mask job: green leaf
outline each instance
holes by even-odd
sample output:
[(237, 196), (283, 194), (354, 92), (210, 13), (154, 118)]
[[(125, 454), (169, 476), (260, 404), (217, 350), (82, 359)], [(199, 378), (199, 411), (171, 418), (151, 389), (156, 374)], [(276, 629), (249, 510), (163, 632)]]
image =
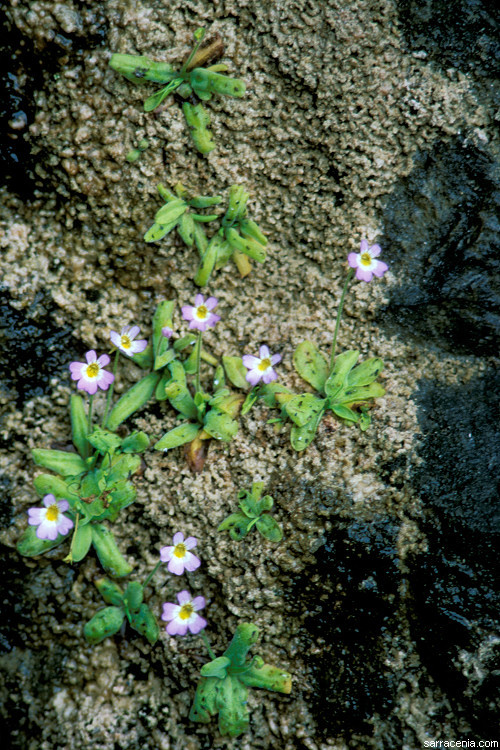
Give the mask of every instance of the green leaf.
[(70, 558), (69, 562), (77, 563), (85, 558), (89, 550), (92, 543), (92, 533), (90, 525), (83, 525), (79, 524), (77, 529), (74, 533), (71, 541), (70, 552), (68, 556)]
[(282, 540), (283, 534), (281, 528), (275, 519), (271, 515), (265, 514), (260, 516), (256, 522), (256, 527), (263, 536), (270, 541), (276, 543)]
[(219, 678), (204, 678), (202, 677), (198, 683), (193, 703), (189, 715), (189, 719), (196, 722), (207, 723), (210, 721), (210, 717), (217, 713), (216, 702), (216, 697), (219, 690), (220, 683)]
[(152, 111), (160, 105), (166, 97), (174, 91), (182, 82), (182, 78), (177, 78), (168, 83), (166, 86), (147, 98), (144, 103), (144, 111), (148, 112)]
[(223, 655), (230, 659), (232, 668), (244, 666), (248, 652), (258, 639), (259, 633), (257, 626), (252, 623), (241, 623), (236, 629), (230, 644)]
[(356, 363), (359, 357), (359, 351), (355, 350), (349, 350), (339, 355), (335, 358), (334, 367), (325, 384), (324, 389), (327, 396), (331, 397), (335, 396), (342, 387), (346, 384), (348, 375)]
[(244, 217), (246, 210), (246, 205), (249, 198), (249, 194), (242, 185), (232, 185), (229, 192), (228, 209), (222, 221), (224, 227), (234, 225), (232, 224)]
[(227, 666), (230, 665), (230, 661), (227, 657), (221, 656), (204, 665), (203, 666), (200, 671), (201, 675), (207, 678), (211, 677), (221, 679), (225, 678), (227, 675)]
[(209, 404), (225, 414), (232, 418), (236, 417), (239, 411), (244, 398), (242, 395), (233, 394), (225, 389), (221, 389), (214, 397), (210, 399)]
[(63, 476), (77, 476), (86, 471), (87, 467), (83, 459), (76, 453), (56, 450), (38, 449), (32, 449), (32, 455), (34, 462), (38, 465), (53, 471)]
[(139, 610), (143, 602), (143, 587), (138, 581), (132, 581), (127, 586), (124, 593), (123, 600), (130, 612), (137, 613)]
[(104, 600), (106, 603), (118, 606), (122, 605), (123, 601), (123, 593), (120, 587), (114, 582), (107, 578), (104, 577), (94, 582)]
[(110, 67), (132, 81), (140, 81), (145, 80), (160, 83), (166, 83), (171, 80), (178, 77), (178, 73), (175, 72), (170, 64), (165, 62), (156, 62), (145, 56), (141, 56), (115, 53), (111, 57), (109, 63)]
[(267, 254), (264, 246), (261, 245), (256, 241), (249, 238), (242, 238), (234, 228), (227, 228), (225, 234), (228, 242), (235, 248), (258, 262), (264, 262)]
[(73, 444), (83, 459), (87, 458), (90, 452), (90, 447), (86, 438), (87, 434), (88, 424), (83, 401), (80, 395), (72, 394), (70, 401), (70, 416), (71, 420)]
[(131, 627), (144, 636), (148, 640), (150, 644), (154, 645), (158, 639), (159, 635), (159, 628), (156, 619), (150, 609), (145, 604), (141, 604), (138, 612), (130, 615), (129, 620)]
[(239, 506), (243, 512), (248, 518), (253, 519), (257, 518), (260, 514), (259, 503), (258, 499), (255, 499), (249, 492), (243, 491), (238, 493), (239, 501), (240, 499)]
[(150, 444), (150, 439), (143, 431), (135, 431), (122, 441), (122, 453), (140, 453), (146, 450)]
[(92, 542), (102, 566), (107, 573), (117, 578), (129, 575), (132, 570), (132, 566), (124, 559), (117, 546), (112, 533), (104, 526), (100, 524), (91, 524), (92, 534)]
[(185, 101), (182, 106), (184, 115), (192, 137), (195, 146), (200, 153), (205, 154), (209, 153), (215, 148), (215, 144), (212, 139), (213, 135), (207, 126), (210, 124), (210, 118), (208, 114), (201, 104), (193, 105)]
[(238, 676), (241, 682), (250, 687), (255, 687), (285, 694), (289, 694), (292, 688), (291, 675), (283, 669), (264, 663), (261, 657), (256, 657), (253, 661), (250, 667), (240, 674)]
[(371, 416), (366, 408), (360, 408), (360, 418), (359, 425), (362, 432), (368, 429), (371, 423)]
[(158, 370), (164, 367), (174, 360), (176, 356), (176, 352), (171, 348), (167, 348), (163, 353), (156, 357), (154, 365), (154, 370)]
[(199, 209), (211, 207), (211, 206), (220, 204), (222, 201), (222, 196), (195, 196), (188, 201), (189, 205), (195, 208)]
[(219, 720), (218, 725), (221, 735), (228, 735), (231, 737), (236, 737), (248, 730), (249, 721), (249, 714), (247, 706), (248, 698), (248, 689), (236, 677), (232, 677), (228, 675), (225, 679), (220, 681), (220, 688), (216, 698), (216, 705), (219, 711)]
[(216, 93), (239, 98), (244, 96), (246, 87), (244, 81), (237, 79), (232, 79), (227, 76), (217, 73), (205, 68), (195, 68), (190, 72), (189, 83), (197, 92), (205, 92)]
[(260, 388), (259, 398), (263, 401), (265, 405), (271, 408), (275, 408), (282, 405), (277, 402), (276, 394), (294, 395), (289, 389), (277, 383), (271, 383)]
[(220, 531), (229, 530), (230, 535), (233, 540), (239, 541), (245, 537), (251, 527), (252, 519), (248, 518), (244, 513), (237, 512), (227, 517), (219, 526), (217, 530)]
[(83, 630), (85, 638), (89, 643), (94, 645), (101, 642), (106, 638), (117, 633), (122, 624), (125, 614), (121, 608), (114, 606), (109, 606), (98, 611), (90, 621), (86, 623)]
[(255, 222), (247, 219), (243, 219), (239, 221), (240, 230), (244, 237), (253, 239), (261, 245), (266, 246), (268, 242), (266, 237)]
[(22, 535), (16, 546), (18, 553), (24, 556), (32, 557), (43, 553), (61, 544), (68, 536), (59, 534), (55, 540), (39, 539), (36, 535), (36, 528), (33, 526), (28, 526)]
[(376, 379), (384, 367), (384, 363), (382, 359), (378, 358), (370, 358), (354, 368), (348, 375), (347, 380), (347, 386), (359, 386), (368, 385)]
[(293, 360), (294, 366), (299, 375), (311, 385), (319, 392), (322, 392), (329, 373), (329, 365), (324, 357), (312, 342), (305, 340), (296, 349), (293, 356)]
[(204, 430), (215, 439), (227, 442), (230, 442), (238, 430), (238, 422), (230, 418), (228, 415), (221, 412), (217, 408), (213, 408), (205, 415), (204, 424)]
[(88, 436), (88, 440), (94, 448), (96, 448), (100, 453), (104, 454), (109, 452), (112, 453), (121, 446), (122, 442), (121, 438), (113, 432), (103, 429), (99, 427), (95, 427), (92, 433)]
[(303, 427), (313, 419), (318, 414), (324, 411), (326, 403), (326, 399), (318, 399), (315, 395), (308, 393), (294, 396), (290, 400), (286, 402), (284, 407), (291, 420), (299, 427)]
[(158, 304), (153, 317), (153, 348), (155, 357), (161, 353), (160, 344), (166, 345), (168, 348), (168, 342), (162, 333), (162, 329), (165, 327), (173, 328), (173, 316), (175, 308), (175, 302), (170, 300), (163, 300)]
[(246, 379), (246, 375), (248, 372), (247, 368), (243, 365), (242, 358), (233, 356), (223, 356), (222, 360), (225, 371), (228, 378), (232, 384), (241, 389), (248, 390), (251, 386)]
[(325, 411), (321, 410), (307, 423), (301, 427), (294, 425), (292, 426), (290, 436), (292, 448), (299, 452), (308, 447), (314, 438), (318, 427)]
[(134, 363), (143, 369), (150, 370), (153, 364), (153, 350), (152, 346), (148, 343), (146, 349), (142, 352), (135, 353), (131, 358)]
[(341, 404), (332, 404), (331, 408), (334, 414), (343, 419), (348, 421), (357, 422), (360, 418), (358, 414), (348, 407)]
[(241, 415), (243, 416), (248, 413), (259, 397), (259, 389), (254, 387), (248, 394), (243, 403), (241, 410)]
[(178, 220), (176, 220), (168, 223), (162, 224), (155, 222), (146, 233), (143, 238), (146, 243), (156, 242), (160, 240), (169, 233), (176, 227)]
[(216, 233), (211, 239), (201, 259), (194, 281), (199, 286), (204, 286), (208, 283), (211, 274), (216, 262), (220, 248), (223, 243), (223, 239)]
[(179, 425), (168, 432), (155, 444), (154, 448), (157, 450), (163, 450), (165, 451), (188, 443), (195, 439), (200, 430), (200, 426), (190, 423), (184, 423)]
[(385, 389), (379, 382), (373, 382), (368, 385), (360, 386), (348, 386), (335, 396), (334, 401), (346, 404), (352, 404), (371, 400), (385, 395)]
[(194, 220), (191, 214), (185, 212), (181, 217), (178, 225), (177, 230), (181, 238), (188, 247), (192, 247), (194, 243)]
[(41, 474), (34, 478), (33, 484), (40, 497), (44, 497), (48, 494), (52, 494), (58, 499), (67, 499), (70, 501), (74, 501), (78, 499), (78, 494), (63, 480), (59, 477), (47, 474)]
[(115, 431), (117, 427), (137, 410), (143, 407), (149, 400), (153, 394), (161, 376), (157, 373), (150, 373), (129, 389), (119, 400), (113, 408), (108, 418), (107, 423), (108, 429)]

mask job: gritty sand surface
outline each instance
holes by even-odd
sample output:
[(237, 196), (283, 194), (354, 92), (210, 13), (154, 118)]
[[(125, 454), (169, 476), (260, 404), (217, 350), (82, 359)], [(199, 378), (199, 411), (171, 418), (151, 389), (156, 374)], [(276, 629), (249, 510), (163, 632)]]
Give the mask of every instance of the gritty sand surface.
[[(193, 298), (197, 257), (174, 235), (149, 246), (141, 240), (160, 204), (155, 184), (185, 181), (198, 193), (214, 194), (242, 182), (251, 194), (249, 209), (269, 237), (269, 259), (242, 281), (231, 264), (213, 277), (208, 291), (218, 297), (222, 322), (205, 337), (214, 355), (252, 353), (263, 343), (284, 356), (279, 379), (290, 387), (301, 386), (291, 362), (295, 346), (307, 338), (328, 352), (349, 251), (357, 250), (360, 239), (378, 240), (382, 207), (396, 180), (409, 171), (415, 152), (466, 127), (472, 139), (490, 138), (492, 112), (478, 103), (465, 75), (444, 71), (405, 51), (394, 3), (389, 0), (159, 2), (56, 3), (45, 1), (12, 3), (9, 13), (20, 31), (43, 47), (58, 29), (73, 35), (101, 17), (107, 28), (107, 42), (67, 61), (36, 95), (37, 116), (29, 131), (42, 189), (31, 204), (8, 194), (2, 210), (0, 274), (17, 310), (27, 310), (42, 292), (53, 300), (58, 325), (71, 326), (82, 351), (108, 348), (107, 331), (135, 321), (149, 337), (151, 316), (157, 301), (167, 298), (184, 305)], [(381, 481), (377, 466), (413, 449), (418, 429), (411, 393), (424, 370), (445, 383), (463, 382), (481, 369), (474, 359), (436, 353), (381, 330), (373, 319), (398, 276), (397, 258), (391, 258), (391, 269), (380, 283), (354, 283), (346, 304), (338, 348), (359, 347), (363, 357), (380, 356), (387, 362), (382, 377), (387, 393), (373, 410), (373, 426), (365, 433), (326, 418), (309, 450), (298, 455), (289, 447), (288, 428), (278, 434), (266, 422), (267, 410), (261, 405), (245, 417), (233, 443), (213, 446), (202, 475), (190, 474), (180, 451), (146, 453), (136, 501), (114, 526), (120, 545), (142, 579), (156, 562), (158, 550), (179, 529), (198, 537), (202, 568), (189, 582), (191, 590), (208, 598), (209, 633), (218, 652), (239, 621), (252, 620), (261, 630), (259, 653), (295, 674), (291, 696), (252, 691), (250, 732), (237, 740), (220, 739), (212, 726), (194, 725), (187, 717), (200, 657), (196, 639), (172, 639), (163, 632), (155, 649), (131, 634), (90, 648), (82, 638), (82, 623), (102, 605), (93, 583), (100, 570), (92, 556), (76, 567), (70, 579), (61, 548), (39, 560), (21, 560), (30, 580), (32, 609), (21, 628), (26, 648), (1, 659), (5, 670), (18, 685), (19, 705), (41, 733), (25, 748), (148, 748), (198, 750), (209, 747), (330, 750), (353, 746), (383, 747), (383, 721), (371, 737), (319, 737), (311, 708), (316, 699), (298, 633), (304, 613), (283, 597), (291, 578), (309, 566), (334, 521), (318, 499), (327, 487), (338, 516), (366, 520), (383, 514), (402, 523), (398, 546), (403, 566), (407, 552), (426, 545), (415, 521), (421, 511), (418, 497)], [(153, 115), (141, 112), (145, 88), (131, 84), (108, 68), (110, 52), (144, 53), (159, 60), (176, 61), (188, 50), (194, 29), (203, 25), (223, 36), (230, 71), (248, 83), (244, 99), (215, 98), (209, 105), (217, 148), (207, 158), (196, 154), (188, 138), (179, 106), (170, 101)], [(54, 372), (49, 394), (28, 400), (20, 410), (7, 399), (2, 430), (14, 450), (2, 461), (13, 483), (16, 522), (2, 534), (12, 548), (26, 524), (26, 511), (34, 502), (30, 448), (69, 444), (68, 402), (71, 390), (67, 371)], [(238, 545), (215, 531), (219, 522), (235, 508), (237, 489), (263, 479), (286, 537), (278, 547), (252, 536)], [(427, 731), (434, 734), (433, 708), (446, 702), (437, 689), (425, 691), (405, 679), (407, 663), (418, 660), (409, 637), (394, 645), (393, 673), (400, 682), (398, 713), (407, 747), (417, 747)], [(134, 426), (160, 436), (175, 423), (172, 409), (135, 419)], [(156, 611), (179, 590), (178, 581), (161, 574), (153, 583), (150, 604)], [(126, 153), (144, 136), (151, 146), (134, 165), (125, 161)], [(139, 369), (131, 365), (121, 374), (118, 393), (138, 378)], [(175, 324), (179, 333), (186, 328), (177, 311)], [(40, 675), (46, 668), (53, 675), (47, 684)], [(322, 570), (317, 571), (320, 598)]]

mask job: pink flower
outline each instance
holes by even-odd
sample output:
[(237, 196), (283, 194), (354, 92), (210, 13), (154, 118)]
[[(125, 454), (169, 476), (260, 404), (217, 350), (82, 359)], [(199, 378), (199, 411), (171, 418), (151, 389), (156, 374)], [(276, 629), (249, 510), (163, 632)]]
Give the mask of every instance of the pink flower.
[(36, 535), (39, 539), (44, 539), (55, 540), (59, 534), (67, 534), (74, 525), (72, 520), (63, 515), (63, 511), (66, 511), (69, 507), (68, 501), (64, 499), (57, 501), (53, 494), (48, 494), (43, 499), (44, 508), (33, 508), (28, 510), (29, 519), (28, 523), (33, 526), (37, 526)]
[(207, 623), (205, 619), (198, 615), (197, 612), (205, 607), (206, 602), (204, 596), (198, 596), (193, 599), (188, 591), (185, 590), (180, 592), (177, 596), (179, 604), (169, 603), (163, 603), (163, 612), (161, 616), (162, 620), (168, 622), (166, 630), (170, 635), (185, 635), (189, 629), (191, 633), (196, 634), (206, 627)]
[(195, 306), (182, 306), (182, 315), (185, 320), (190, 321), (189, 328), (204, 331), (208, 328), (215, 326), (221, 317), (211, 312), (218, 305), (218, 300), (214, 297), (209, 297), (205, 303), (203, 295), (197, 294), (195, 300)]
[(376, 259), (381, 251), (380, 245), (376, 244), (369, 247), (367, 240), (362, 240), (360, 246), (360, 253), (350, 253), (348, 256), (348, 263), (351, 268), (356, 268), (356, 278), (366, 282), (370, 282), (374, 275), (381, 278), (388, 269), (387, 264)]
[(110, 331), (110, 338), (115, 347), (128, 356), (132, 356), (137, 353), (144, 351), (147, 346), (147, 339), (135, 341), (134, 340), (140, 332), (140, 328), (137, 326), (126, 326), (122, 328), (120, 335), (114, 331)]
[(185, 541), (182, 532), (177, 532), (173, 538), (173, 546), (165, 546), (160, 549), (160, 558), (162, 562), (168, 562), (168, 571), (180, 576), (186, 570), (191, 572), (197, 569), (201, 564), (199, 559), (189, 551), (198, 545), (195, 537), (188, 537)]
[(77, 388), (83, 390), (92, 395), (97, 392), (98, 387), (103, 390), (107, 390), (109, 386), (114, 380), (114, 376), (102, 368), (110, 363), (109, 355), (104, 354), (97, 358), (95, 350), (92, 350), (86, 353), (86, 363), (72, 362), (69, 367), (73, 381), (78, 379)]
[(250, 371), (246, 375), (246, 380), (253, 386), (257, 385), (261, 379), (266, 384), (276, 380), (278, 376), (272, 366), (278, 364), (282, 358), (280, 354), (270, 355), (269, 349), (266, 345), (262, 345), (259, 351), (260, 357), (245, 354), (242, 358), (243, 365)]
[(163, 336), (168, 339), (169, 339), (172, 337), (173, 333), (173, 329), (168, 326), (164, 326), (161, 331)]

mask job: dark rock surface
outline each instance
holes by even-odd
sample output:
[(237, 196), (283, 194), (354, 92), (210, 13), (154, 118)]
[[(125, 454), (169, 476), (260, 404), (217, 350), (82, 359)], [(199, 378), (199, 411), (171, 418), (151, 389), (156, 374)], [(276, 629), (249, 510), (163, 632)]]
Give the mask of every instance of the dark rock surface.
[(385, 205), (383, 246), (390, 248), (389, 257), (397, 262), (400, 285), (392, 289), (390, 302), (383, 314), (406, 334), (426, 342), (430, 339), (445, 349), (481, 355), (497, 354), (500, 329), (500, 277), (498, 259), (500, 251), (500, 226), (498, 218), (500, 198), (498, 171), (491, 156), (485, 151), (456, 138), (449, 143), (439, 142), (429, 151), (417, 154), (411, 174), (399, 181)]
[[(400, 577), (396, 540), (399, 525), (391, 518), (375, 518), (372, 522), (336, 520), (335, 526), (316, 555), (316, 564), (295, 580), (289, 597), (293, 607), (303, 612), (301, 638), (314, 678), (312, 703), (319, 729), (326, 736), (341, 736), (347, 740), (355, 734), (371, 733), (374, 713), (384, 720), (394, 711), (396, 687), (394, 675), (385, 663), (392, 637), (397, 629), (398, 592)], [(386, 747), (394, 747), (402, 742), (397, 720), (392, 724)]]
[(419, 452), (423, 461), (414, 475), (414, 482), (428, 511), (423, 529), (428, 541), (428, 551), (412, 559), (409, 578), (412, 598), (411, 631), (423, 662), (433, 677), (454, 704), (458, 714), (464, 716), (472, 729), (471, 737), (489, 739), (496, 736), (500, 703), (500, 596), (498, 588), (498, 549), (500, 541), (500, 516), (498, 484), (500, 469), (500, 441), (498, 427), (500, 376), (490, 371), (462, 386), (453, 387), (423, 382), (418, 392), (419, 418), (423, 434)]

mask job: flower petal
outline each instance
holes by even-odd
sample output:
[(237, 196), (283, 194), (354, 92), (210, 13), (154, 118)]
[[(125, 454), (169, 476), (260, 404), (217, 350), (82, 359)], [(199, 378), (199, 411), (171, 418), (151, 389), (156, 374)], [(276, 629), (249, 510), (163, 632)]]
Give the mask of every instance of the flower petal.
[(190, 552), (186, 552), (186, 554), (183, 560), (184, 564), (184, 567), (187, 571), (192, 572), (199, 568), (201, 564), (201, 561), (195, 555)]
[(102, 354), (97, 360), (97, 364), (102, 368), (106, 366), (110, 363), (110, 359), (108, 355), (106, 354)]
[(160, 549), (160, 560), (163, 562), (167, 562), (170, 560), (174, 550), (174, 546), (165, 546)]
[(197, 596), (192, 600), (192, 604), (193, 608), (195, 611), (199, 611), (205, 608), (206, 604), (206, 599), (202, 596)]
[(260, 347), (259, 354), (261, 359), (269, 358), (270, 354), (269, 349), (267, 345), (261, 345)]
[(179, 614), (180, 610), (180, 606), (170, 602), (163, 604), (163, 611), (161, 617), (162, 621), (168, 621), (174, 619)]
[(170, 573), (177, 575), (181, 575), (184, 573), (185, 563), (185, 559), (177, 557), (174, 553), (171, 558), (167, 566)]
[(195, 307), (198, 307), (204, 304), (204, 298), (202, 294), (197, 294), (195, 298)]
[(262, 372), (256, 369), (251, 369), (246, 375), (246, 379), (251, 385), (256, 386), (259, 382), (262, 376)]
[(282, 359), (282, 355), (278, 353), (271, 356), (270, 359), (272, 365), (278, 364)]
[(188, 538), (184, 540), (184, 545), (187, 550), (193, 549), (193, 548), (197, 546), (197, 539), (194, 537), (188, 537)]
[(381, 246), (377, 244), (373, 244), (369, 249), (370, 255), (374, 258), (378, 256), (381, 252)]
[(388, 265), (385, 263), (381, 261), (377, 261), (376, 265), (373, 269), (373, 274), (378, 277), (382, 277), (384, 273), (388, 270)]
[(132, 354), (139, 353), (145, 350), (147, 346), (147, 340), (143, 339), (145, 340), (139, 340), (132, 342), (131, 347)]
[(136, 325), (131, 327), (128, 333), (128, 337), (132, 340), (135, 339), (140, 332), (140, 327)]
[(188, 623), (188, 626), (191, 633), (196, 634), (203, 630), (207, 625), (207, 621), (203, 618), (201, 616), (197, 616), (193, 622)]
[(218, 304), (218, 299), (214, 297), (210, 297), (206, 300), (205, 305), (205, 307), (210, 311), (214, 309)]
[(243, 365), (248, 369), (253, 369), (257, 367), (260, 363), (261, 359), (260, 358), (253, 355), (244, 355), (242, 358)]
[(348, 256), (348, 263), (351, 268), (357, 268), (359, 264), (359, 254), (354, 253), (350, 253)]
[(90, 364), (96, 361), (97, 358), (96, 353), (94, 350), (90, 350), (85, 355), (87, 363)]
[(187, 603), (191, 602), (191, 596), (190, 594), (187, 590), (183, 590), (177, 594), (177, 598), (180, 605), (183, 605)]
[(187, 624), (181, 623), (174, 619), (168, 624), (166, 628), (167, 632), (171, 635), (186, 635), (188, 627)]
[(176, 545), (181, 543), (184, 541), (184, 537), (183, 533), (179, 531), (174, 534), (173, 540), (173, 544)]
[(368, 241), (366, 239), (362, 239), (360, 245), (360, 254), (361, 254), (368, 251), (369, 249)]

